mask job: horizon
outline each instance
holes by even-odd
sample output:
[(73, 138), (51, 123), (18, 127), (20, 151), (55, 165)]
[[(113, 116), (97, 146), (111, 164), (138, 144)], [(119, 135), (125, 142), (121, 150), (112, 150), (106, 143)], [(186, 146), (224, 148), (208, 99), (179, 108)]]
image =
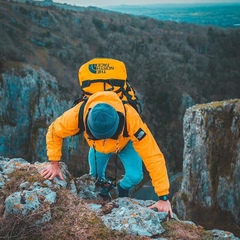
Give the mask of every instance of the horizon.
[(240, 5), (240, 0), (229, 0), (231, 1), (225, 0), (183, 0), (185, 1), (177, 0), (151, 0), (153, 1), (147, 3), (146, 0), (116, 0), (110, 4), (108, 3), (110, 2), (101, 2), (98, 0), (93, 0), (91, 1), (87, 0), (53, 0), (53, 2), (60, 3), (64, 4), (64, 3), (77, 6), (81, 6), (86, 7), (91, 6), (103, 8), (101, 7), (107, 7), (128, 6), (137, 6), (156, 5), (160, 5), (162, 4), (167, 5), (165, 4), (172, 5), (179, 5), (190, 4), (194, 5), (209, 4), (234, 4), (239, 3)]

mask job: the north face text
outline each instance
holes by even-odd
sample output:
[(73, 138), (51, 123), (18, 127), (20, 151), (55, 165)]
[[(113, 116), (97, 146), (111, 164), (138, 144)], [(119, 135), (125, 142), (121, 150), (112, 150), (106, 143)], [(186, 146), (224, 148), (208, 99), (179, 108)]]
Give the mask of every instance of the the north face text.
[(114, 70), (114, 66), (112, 66), (108, 63), (100, 63), (98, 64), (89, 64), (88, 68), (91, 73), (96, 74), (106, 74), (107, 71)]

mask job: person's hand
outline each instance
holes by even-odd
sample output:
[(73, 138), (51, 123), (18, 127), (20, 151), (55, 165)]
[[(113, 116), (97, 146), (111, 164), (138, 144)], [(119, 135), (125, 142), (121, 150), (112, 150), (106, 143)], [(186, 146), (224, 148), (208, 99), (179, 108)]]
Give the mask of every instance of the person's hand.
[(43, 178), (51, 180), (54, 179), (55, 176), (58, 176), (61, 180), (65, 180), (64, 179), (59, 166), (59, 162), (57, 161), (52, 161), (46, 168), (42, 170), (41, 175)]
[(156, 208), (158, 209), (158, 212), (166, 212), (168, 213), (170, 218), (173, 218), (173, 214), (170, 201), (168, 200), (166, 201), (160, 200), (158, 201), (154, 204), (148, 207), (151, 209)]

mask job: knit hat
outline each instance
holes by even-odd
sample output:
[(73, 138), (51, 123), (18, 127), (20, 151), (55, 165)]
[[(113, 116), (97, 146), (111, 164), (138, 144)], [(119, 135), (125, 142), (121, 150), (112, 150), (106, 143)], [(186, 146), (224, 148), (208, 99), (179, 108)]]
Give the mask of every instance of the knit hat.
[(119, 122), (119, 117), (116, 111), (111, 105), (103, 103), (98, 103), (100, 104), (95, 105), (89, 112), (87, 120), (87, 124), (89, 129), (94, 137), (98, 139), (106, 139), (111, 137), (114, 135), (118, 128)]

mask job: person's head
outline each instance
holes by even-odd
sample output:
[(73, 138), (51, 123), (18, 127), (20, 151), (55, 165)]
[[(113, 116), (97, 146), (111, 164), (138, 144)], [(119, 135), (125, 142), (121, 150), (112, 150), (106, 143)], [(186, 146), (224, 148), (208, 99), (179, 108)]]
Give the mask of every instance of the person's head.
[(90, 110), (88, 116), (87, 121), (87, 125), (92, 135), (97, 139), (104, 139), (111, 138), (116, 132), (118, 128), (119, 124), (119, 118), (118, 114), (114, 108), (110, 105), (105, 103), (98, 103)]

